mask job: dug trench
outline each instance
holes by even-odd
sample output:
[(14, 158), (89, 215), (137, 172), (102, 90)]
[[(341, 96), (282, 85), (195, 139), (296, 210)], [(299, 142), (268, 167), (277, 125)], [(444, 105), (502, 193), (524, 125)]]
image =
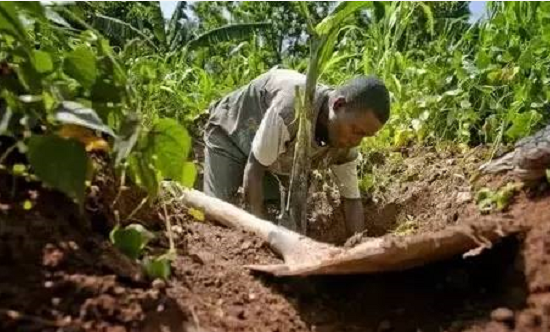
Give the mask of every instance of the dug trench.
[[(148, 282), (136, 265), (110, 247), (105, 229), (111, 218), (106, 211), (89, 209), (86, 219), (80, 216), (77, 208), (60, 195), (6, 176), (2, 176), (0, 246), (0, 330), (13, 331), (365, 331), (550, 331), (550, 195), (545, 188), (526, 189), (519, 193), (505, 211), (482, 215), (475, 204), (474, 193), (481, 186), (497, 186), (508, 179), (484, 179), (473, 184), (470, 176), (484, 156), (444, 151), (407, 151), (404, 162), (382, 164), (375, 172), (394, 175), (392, 181), (380, 181), (385, 187), (377, 187), (365, 201), (368, 231), (355, 242), (383, 235), (396, 237), (417, 234), (427, 236), (449, 225), (478, 225), (497, 220), (503, 229), (513, 229), (515, 234), (470, 257), (457, 256), (449, 260), (405, 271), (368, 275), (279, 278), (251, 272), (243, 265), (281, 262), (262, 240), (244, 231), (223, 227), (210, 220), (196, 221), (185, 213), (173, 216), (173, 228), (179, 254), (173, 265), (173, 275), (168, 282)], [(338, 198), (328, 186), (311, 194), (310, 236), (320, 240), (350, 246), (355, 244), (342, 237), (342, 213), (337, 206)], [(160, 215), (148, 212), (135, 218), (162, 235), (154, 244), (154, 250), (166, 248)], [(27, 212), (20, 203), (27, 199), (33, 200), (33, 208)]]

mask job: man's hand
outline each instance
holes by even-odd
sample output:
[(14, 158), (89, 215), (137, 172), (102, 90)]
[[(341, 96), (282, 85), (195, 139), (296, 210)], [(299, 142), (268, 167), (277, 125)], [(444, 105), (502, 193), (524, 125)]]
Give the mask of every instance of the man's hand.
[(362, 232), (365, 228), (363, 208), (361, 199), (352, 199), (344, 198), (343, 201), (344, 212), (345, 216), (346, 230), (348, 237), (352, 236), (356, 233)]
[(252, 153), (250, 153), (244, 173), (244, 178), (243, 182), (245, 201), (250, 212), (256, 216), (261, 218), (264, 217), (264, 206), (263, 183), (266, 167), (258, 162)]

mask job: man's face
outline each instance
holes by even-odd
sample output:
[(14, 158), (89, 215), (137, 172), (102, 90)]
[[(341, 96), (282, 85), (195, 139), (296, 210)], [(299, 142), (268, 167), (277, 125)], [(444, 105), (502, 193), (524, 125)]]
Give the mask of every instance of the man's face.
[(376, 133), (383, 125), (376, 117), (372, 111), (368, 109), (362, 110), (352, 110), (346, 109), (345, 103), (336, 101), (330, 111), (328, 131), (329, 137), (329, 144), (334, 147), (345, 148), (350, 148), (358, 146), (363, 138), (375, 135)]

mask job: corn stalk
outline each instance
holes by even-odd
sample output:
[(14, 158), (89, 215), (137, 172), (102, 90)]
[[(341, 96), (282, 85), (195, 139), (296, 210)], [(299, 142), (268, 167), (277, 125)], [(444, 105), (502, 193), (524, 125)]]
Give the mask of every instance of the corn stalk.
[[(306, 78), (305, 92), (302, 96), (300, 89), (296, 86), (296, 96), (295, 111), (299, 125), (289, 192), (285, 212), (281, 223), (288, 228), (305, 234), (307, 223), (307, 194), (309, 182), (309, 173), (311, 166), (310, 150), (312, 139), (312, 120), (314, 112), (313, 108), (317, 81), (324, 68), (325, 64), (330, 60), (342, 24), (353, 12), (365, 8), (371, 2), (361, 1), (357, 2), (341, 2), (332, 13), (315, 27), (309, 24), (311, 46), (310, 57)], [(307, 7), (302, 4), (302, 9), (307, 14)]]

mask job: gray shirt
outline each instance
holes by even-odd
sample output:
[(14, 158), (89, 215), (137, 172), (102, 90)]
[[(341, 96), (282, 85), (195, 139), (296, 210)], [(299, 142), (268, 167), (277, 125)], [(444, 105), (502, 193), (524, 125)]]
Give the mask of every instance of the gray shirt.
[[(210, 123), (221, 127), (247, 157), (252, 152), (257, 160), (275, 174), (290, 175), (292, 169), (294, 150), (298, 128), (298, 123), (295, 118), (294, 101), (296, 85), (305, 88), (306, 77), (298, 72), (282, 69), (272, 69), (239, 89), (228, 95), (210, 107)], [(342, 197), (355, 198), (360, 197), (357, 176), (357, 166), (358, 154), (357, 149), (340, 149), (327, 146), (319, 146), (316, 141), (312, 139), (311, 148), (311, 164), (313, 169), (326, 169), (330, 167), (337, 180)], [(331, 89), (323, 85), (318, 85), (314, 102), (313, 128), (323, 102)]]

